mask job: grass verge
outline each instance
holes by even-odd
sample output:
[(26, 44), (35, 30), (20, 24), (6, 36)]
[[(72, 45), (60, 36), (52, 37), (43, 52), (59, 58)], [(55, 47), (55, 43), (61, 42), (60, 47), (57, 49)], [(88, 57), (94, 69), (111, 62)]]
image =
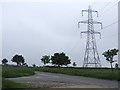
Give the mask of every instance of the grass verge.
[(68, 74), (66, 75), (80, 76), (90, 77), (102, 79), (115, 80), (119, 80), (120, 82), (120, 75), (119, 77), (120, 70), (116, 69), (113, 69), (113, 73), (111, 69), (104, 69), (98, 68), (100, 69), (91, 68), (93, 69), (89, 68), (59, 68), (53, 67), (55, 68), (46, 67), (42, 67), (40, 68), (36, 68), (36, 71), (48, 72), (55, 73)]
[(15, 67), (7, 66), (3, 66), (2, 69), (2, 90), (8, 90), (14, 88), (15, 89), (20, 88), (24, 88), (22, 89), (27, 88), (32, 88), (32, 86), (27, 84), (21, 83), (17, 83), (13, 81), (4, 79), (7, 78), (12, 78), (26, 76), (34, 75), (35, 73), (33, 68), (23, 67)]
[(31, 85), (21, 83), (17, 83), (10, 80), (5, 80), (3, 77), (2, 82), (2, 90), (6, 89), (4, 90), (9, 89), (22, 89), (20, 88), (24, 89), (27, 88), (31, 88)]
[(12, 78), (25, 76), (34, 75), (35, 73), (33, 68), (23, 67), (2, 67), (2, 77), (7, 78)]

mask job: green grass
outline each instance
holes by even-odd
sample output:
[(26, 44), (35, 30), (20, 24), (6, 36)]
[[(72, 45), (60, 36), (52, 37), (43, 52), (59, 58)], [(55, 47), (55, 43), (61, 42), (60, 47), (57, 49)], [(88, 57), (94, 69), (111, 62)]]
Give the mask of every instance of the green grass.
[(35, 73), (33, 68), (23, 67), (2, 67), (2, 77), (7, 78), (12, 78), (25, 76), (34, 75)]
[(6, 78), (11, 78), (18, 77), (27, 76), (35, 74), (34, 70), (35, 72), (35, 70), (38, 71), (47, 72), (56, 73), (60, 73), (69, 75), (80, 76), (91, 77), (103, 79), (116, 80), (120, 80), (120, 77), (117, 76), (119, 76), (118, 73), (120, 73), (120, 70), (114, 69), (113, 68), (113, 73), (111, 69), (102, 69), (98, 68), (100, 69), (90, 68), (65, 68), (49, 67), (34, 68), (22, 67), (13, 67), (5, 66), (2, 69), (2, 73), (3, 81), (2, 81), (3, 83), (2, 87), (3, 89), (6, 88), (4, 89), (8, 88), (6, 89), (13, 88), (31, 88), (31, 85), (24, 84), (20, 83), (17, 83), (9, 80), (3, 79)]
[(27, 84), (19, 83), (18, 83), (8, 80), (3, 79), (2, 82), (2, 89), (10, 89), (15, 88), (13, 89), (21, 88), (25, 89), (26, 88), (31, 88), (31, 86)]
[(95, 69), (91, 68), (93, 69), (86, 68), (88, 69), (82, 68), (57, 68), (53, 67), (55, 68), (44, 67), (42, 68), (36, 68), (36, 71), (49, 72), (54, 73), (58, 73), (70, 75), (79, 76), (91, 77), (103, 79), (116, 80), (120, 80), (120, 75), (118, 78), (118, 71), (120, 74), (120, 70), (115, 69), (114, 68), (113, 73), (111, 69)]
[(12, 78), (26, 76), (34, 75), (35, 73), (33, 68), (23, 67), (15, 67), (7, 66), (3, 66), (2, 69), (2, 89), (6, 89), (4, 90), (9, 89), (15, 88), (13, 89), (18, 88), (31, 88), (31, 85), (26, 84), (22, 83), (17, 83), (10, 80), (3, 79), (6, 78)]

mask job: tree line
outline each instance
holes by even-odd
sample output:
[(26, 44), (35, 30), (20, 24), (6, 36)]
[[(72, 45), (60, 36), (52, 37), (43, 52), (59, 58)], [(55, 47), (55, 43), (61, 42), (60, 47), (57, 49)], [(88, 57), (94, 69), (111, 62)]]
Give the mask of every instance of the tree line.
[[(28, 66), (26, 62), (25, 64), (25, 60), (23, 56), (21, 55), (16, 54), (16, 56), (15, 54), (11, 60), (13, 62), (17, 64), (17, 66)], [(4, 65), (7, 65), (8, 61), (5, 57), (2, 61), (3, 66)]]
[[(54, 55), (53, 56), (45, 55), (41, 57), (43, 58), (39, 59), (45, 64), (43, 65), (50, 64), (51, 64), (55, 66), (61, 67), (62, 66), (66, 66), (70, 64), (71, 64), (71, 59), (63, 52), (61, 53), (54, 53)], [(110, 64), (111, 68), (113, 68), (113, 65), (111, 65), (115, 62), (117, 62), (117, 60), (114, 60), (114, 56), (116, 56), (117, 55), (119, 50), (114, 48), (115, 49), (109, 49), (106, 51), (102, 53), (102, 54)], [(25, 60), (23, 56), (21, 55), (16, 54), (11, 60), (13, 62), (17, 64), (17, 66), (28, 66), (26, 62), (25, 64)], [(5, 57), (2, 61), (3, 66), (4, 65), (7, 65), (8, 61)], [(76, 66), (77, 65), (74, 61), (73, 64), (73, 66)], [(118, 68), (118, 64), (116, 63), (115, 67)], [(34, 67), (37, 65), (33, 64), (33, 68)]]
[(52, 55), (51, 57), (46, 55), (41, 58), (41, 60), (44, 64), (45, 65), (49, 63), (53, 63), (51, 64), (56, 65), (59, 67), (64, 65), (67, 66), (69, 64), (71, 64), (71, 61), (68, 56), (64, 55), (66, 54), (62, 52), (63, 53), (54, 53), (53, 57)]
[[(62, 52), (63, 53), (54, 53), (53, 57), (52, 55), (51, 57), (47, 55), (41, 57), (43, 58), (40, 59), (44, 64), (45, 65), (49, 63), (53, 64), (54, 65), (59, 67), (64, 65), (67, 66), (69, 64), (71, 64), (71, 60), (69, 58), (66, 54)], [(17, 64), (17, 66), (28, 66), (26, 62), (25, 64), (25, 60), (23, 56), (21, 55), (15, 54), (17, 55), (13, 56), (14, 57), (10, 60), (13, 62)], [(4, 65), (7, 65), (8, 61), (5, 57), (2, 61), (3, 66)], [(33, 67), (36, 67), (35, 63), (34, 65), (33, 63)], [(75, 65), (75, 62), (74, 63)]]

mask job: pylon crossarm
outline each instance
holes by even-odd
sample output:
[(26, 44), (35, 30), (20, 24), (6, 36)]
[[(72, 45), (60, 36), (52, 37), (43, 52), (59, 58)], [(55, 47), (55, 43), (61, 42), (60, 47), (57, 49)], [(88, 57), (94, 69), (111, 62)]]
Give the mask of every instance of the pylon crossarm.
[(86, 21), (80, 21), (77, 23), (88, 23), (88, 20), (84, 20)]
[(98, 16), (98, 11), (92, 10), (92, 12), (96, 12), (97, 14), (97, 18)]
[(83, 31), (80, 33), (88, 33), (88, 31)]
[(87, 31), (82, 31), (81, 34), (81, 39), (82, 37), (83, 32), (85, 34), (87, 34)]
[(80, 28), (80, 24), (79, 26), (80, 23), (84, 23), (88, 24), (88, 20), (84, 21), (79, 21), (78, 23), (78, 28)]
[(101, 33), (99, 32), (94, 32), (94, 34), (99, 34), (100, 36), (100, 40), (101, 38)]
[(83, 17), (83, 12), (88, 12), (88, 10), (82, 10), (82, 15)]
[(102, 23), (101, 22), (93, 21), (93, 24), (101, 24), (101, 30), (103, 28), (102, 25)]

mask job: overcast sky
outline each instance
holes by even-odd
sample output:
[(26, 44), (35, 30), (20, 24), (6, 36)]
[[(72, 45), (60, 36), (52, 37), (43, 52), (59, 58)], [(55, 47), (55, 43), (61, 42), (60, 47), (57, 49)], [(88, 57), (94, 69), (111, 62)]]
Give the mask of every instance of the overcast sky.
[[(11, 58), (16, 54), (22, 54), (24, 57), (26, 62), (30, 65), (35, 64), (39, 66), (39, 65), (43, 65), (40, 60), (43, 55), (52, 55), (56, 52), (64, 52), (70, 57), (71, 61), (72, 62), (76, 62), (78, 67), (83, 65), (83, 61), (85, 49), (86, 41), (86, 35), (80, 36), (80, 32), (82, 31), (86, 31), (87, 29), (87, 25), (81, 24), (81, 26), (78, 30), (78, 21), (88, 20), (87, 19), (87, 12), (82, 18), (81, 11), (81, 10), (85, 10), (88, 9), (88, 6), (91, 5), (93, 10), (98, 10), (99, 12), (99, 16), (97, 19), (96, 14), (93, 14), (94, 20), (103, 22), (103, 28), (104, 29), (100, 30), (100, 25), (96, 25), (94, 26), (96, 31), (100, 31), (102, 36), (101, 40), (98, 35), (96, 35), (96, 39), (97, 45), (98, 50), (102, 66), (110, 66), (109, 64), (102, 55), (103, 52), (109, 49), (114, 48), (118, 48), (118, 23), (112, 24), (118, 20), (118, 4), (115, 2), (85, 2), (87, 3), (79, 2), (61, 2), (63, 3), (55, 2), (27, 3), (18, 3), (12, 2), (14, 3), (6, 3), (2, 4), (2, 27), (3, 25), (2, 32), (2, 58), (7, 58), (12, 65)], [(105, 26), (110, 25), (109, 28)]]

